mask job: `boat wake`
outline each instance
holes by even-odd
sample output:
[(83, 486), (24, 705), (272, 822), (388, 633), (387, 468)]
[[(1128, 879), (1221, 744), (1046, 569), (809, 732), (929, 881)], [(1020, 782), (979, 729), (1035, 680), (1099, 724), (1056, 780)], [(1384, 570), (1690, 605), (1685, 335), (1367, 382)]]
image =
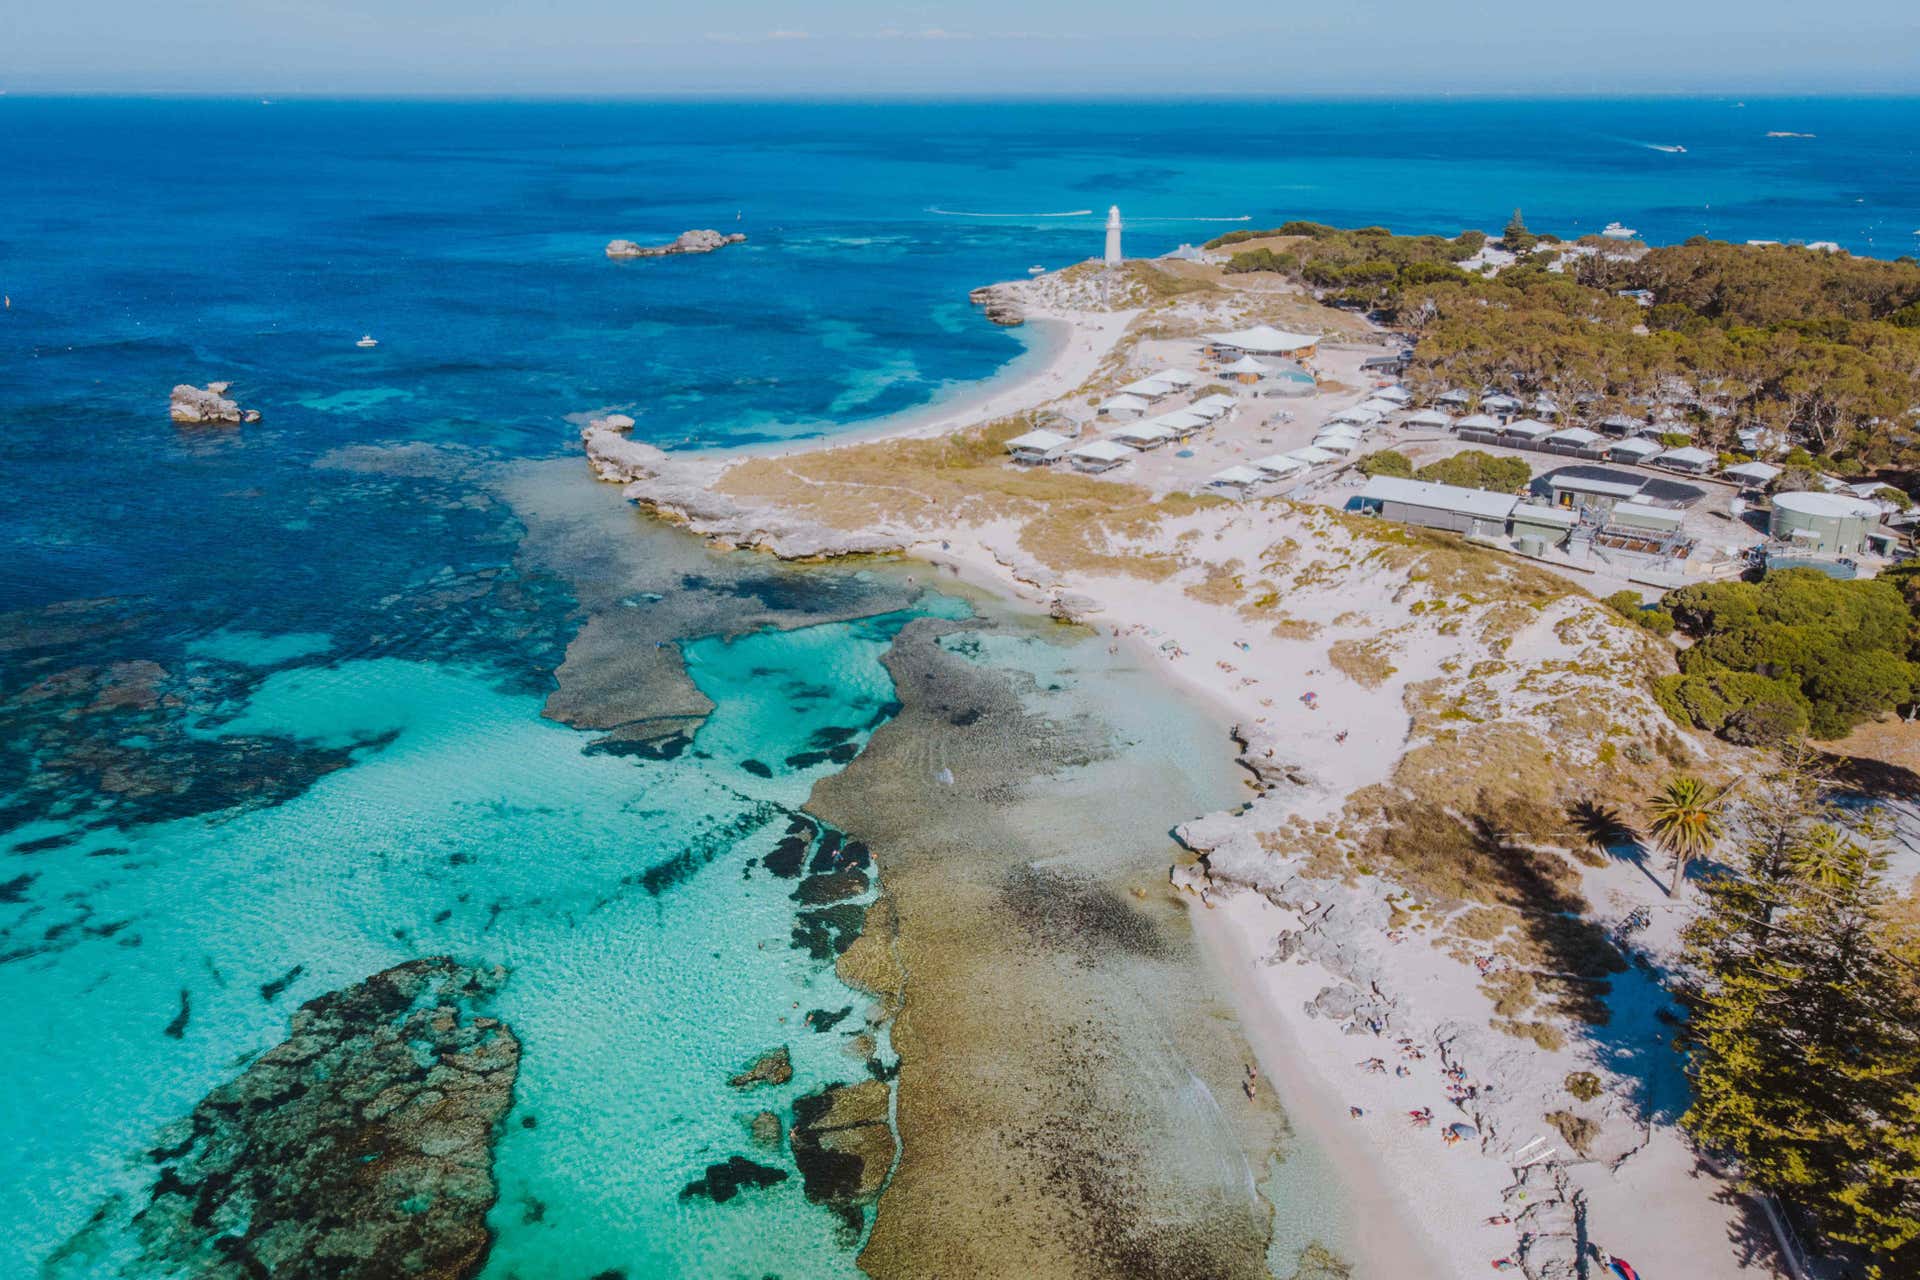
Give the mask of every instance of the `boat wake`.
[(1143, 223), (1199, 223), (1222, 222), (1251, 222), (1251, 215), (1240, 215), (1229, 217), (1133, 217), (1126, 220), (1128, 225), (1135, 225)]
[(1020, 219), (1043, 218), (1066, 218), (1091, 216), (1094, 210), (1088, 209), (1060, 212), (1014, 213), (959, 211), (929, 205), (925, 211), (937, 215), (962, 217)]

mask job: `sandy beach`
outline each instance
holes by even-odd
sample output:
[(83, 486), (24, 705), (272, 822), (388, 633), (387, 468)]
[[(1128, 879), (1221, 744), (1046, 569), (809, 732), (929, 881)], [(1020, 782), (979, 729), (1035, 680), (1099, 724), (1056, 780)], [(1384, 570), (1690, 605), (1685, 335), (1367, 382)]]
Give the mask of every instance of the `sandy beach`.
[[(1635, 858), (1584, 847), (1503, 847), (1498, 812), (1569, 803), (1569, 784), (1600, 808), (1631, 803), (1665, 762), (1707, 762), (1716, 746), (1676, 734), (1647, 693), (1648, 641), (1562, 578), (1446, 540), (1354, 521), (1322, 505), (1268, 497), (1238, 503), (1181, 498), (1195, 467), (1224, 464), (1149, 453), (1115, 480), (1055, 474), (1008, 477), (998, 502), (980, 495), (1009, 465), (984, 452), (930, 464), (913, 441), (971, 439), (1022, 395), (1078, 385), (1104, 364), (1116, 382), (1197, 351), (1192, 336), (1270, 298), (1162, 306), (1155, 337), (1115, 350), (1137, 313), (1063, 313), (1081, 328), (1042, 374), (935, 420), (903, 424), (861, 442), (819, 441), (775, 457), (672, 460), (589, 435), (596, 467), (642, 503), (724, 541), (778, 547), (800, 520), (810, 549), (835, 530), (860, 531), (862, 550), (888, 544), (1026, 606), (1084, 623), (1167, 675), (1242, 743), (1250, 803), (1187, 823), (1170, 881), (1189, 899), (1202, 948), (1222, 977), (1245, 1035), (1292, 1123), (1334, 1167), (1358, 1227), (1349, 1246), (1357, 1276), (1560, 1274), (1589, 1240), (1630, 1259), (1643, 1273), (1732, 1280), (1779, 1274), (1751, 1205), (1691, 1157), (1675, 1126), (1678, 1066), (1660, 1022), (1669, 1000), (1632, 957), (1657, 966), (1672, 957), (1681, 915)], [(1365, 396), (1357, 350), (1323, 355), (1328, 390), (1294, 413), (1243, 398), (1237, 420), (1192, 444), (1300, 431)], [(1450, 819), (1428, 848), (1401, 811), (1439, 800), (1485, 807), (1483, 850)], [(1084, 405), (1043, 398), (1023, 404), (1089, 419)], [(1642, 921), (1625, 956), (1609, 940)], [(719, 496), (714, 509), (686, 501), (692, 489)]]

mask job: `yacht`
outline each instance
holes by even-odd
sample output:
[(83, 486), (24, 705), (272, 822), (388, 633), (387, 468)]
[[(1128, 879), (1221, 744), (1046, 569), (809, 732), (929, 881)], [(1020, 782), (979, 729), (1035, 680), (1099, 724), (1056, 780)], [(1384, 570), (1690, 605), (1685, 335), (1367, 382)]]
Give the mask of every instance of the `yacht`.
[(364, 335), (354, 344), (360, 348), (367, 349), (376, 347), (379, 345), (377, 340), (370, 335)]
[(1631, 240), (1637, 236), (1637, 230), (1625, 226), (1617, 221), (1609, 223), (1599, 234), (1606, 238), (1618, 240)]

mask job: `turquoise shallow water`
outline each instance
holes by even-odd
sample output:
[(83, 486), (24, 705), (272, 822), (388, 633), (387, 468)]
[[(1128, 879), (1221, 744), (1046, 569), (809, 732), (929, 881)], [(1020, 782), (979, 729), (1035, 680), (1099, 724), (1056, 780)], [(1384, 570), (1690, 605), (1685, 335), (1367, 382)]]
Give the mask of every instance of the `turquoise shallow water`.
[[(746, 1117), (863, 1070), (839, 1034), (808, 1031), (803, 1010), (865, 1005), (821, 962), (790, 945), (793, 882), (746, 870), (745, 859), (770, 848), (827, 764), (785, 766), (824, 730), (855, 744), (886, 715), (893, 688), (878, 660), (907, 613), (689, 645), (688, 670), (717, 707), (681, 758), (657, 762), (583, 753), (587, 735), (539, 718), (537, 699), (500, 691), (483, 673), (385, 658), (280, 670), (257, 687), (222, 732), (282, 734), (331, 745), (381, 742), (356, 763), (275, 809), (151, 826), (102, 859), (77, 846), (39, 861), (38, 900), (71, 904), (115, 932), (4, 970), (16, 1067), (0, 1108), (0, 1179), (12, 1192), (0, 1273), (26, 1276), (47, 1246), (80, 1229), (111, 1187), (136, 1198), (147, 1175), (133, 1160), (141, 1136), (187, 1110), (243, 1057), (280, 1040), (291, 1005), (417, 954), (445, 952), (507, 965), (513, 974), (496, 1007), (528, 1047), (501, 1156), (493, 1276), (670, 1275), (855, 1274), (835, 1218), (803, 1200), (798, 1180), (751, 1195), (753, 1231), (742, 1234), (739, 1208), (676, 1195), (704, 1165), (747, 1150)], [(748, 1045), (792, 1049), (795, 1081), (747, 1096), (725, 1086)], [(186, 991), (192, 1014), (177, 1042), (165, 1033)], [(261, 989), (299, 968), (280, 996), (263, 1000)], [(739, 767), (748, 756), (771, 762), (770, 778)], [(648, 883), (641, 873), (677, 859), (675, 872)], [(934, 597), (927, 609), (951, 615), (964, 607)]]

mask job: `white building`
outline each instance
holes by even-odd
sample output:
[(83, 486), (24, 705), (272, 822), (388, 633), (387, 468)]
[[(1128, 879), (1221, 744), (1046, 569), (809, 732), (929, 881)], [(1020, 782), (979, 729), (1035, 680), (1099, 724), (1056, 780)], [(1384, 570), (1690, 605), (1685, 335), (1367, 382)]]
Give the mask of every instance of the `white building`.
[(1034, 430), (1007, 440), (1005, 447), (1015, 462), (1025, 465), (1045, 464), (1057, 460), (1060, 450), (1070, 442), (1070, 438), (1045, 430)]
[(1066, 456), (1076, 470), (1091, 473), (1105, 472), (1123, 464), (1133, 456), (1134, 452), (1123, 445), (1107, 440), (1096, 440), (1070, 450)]

